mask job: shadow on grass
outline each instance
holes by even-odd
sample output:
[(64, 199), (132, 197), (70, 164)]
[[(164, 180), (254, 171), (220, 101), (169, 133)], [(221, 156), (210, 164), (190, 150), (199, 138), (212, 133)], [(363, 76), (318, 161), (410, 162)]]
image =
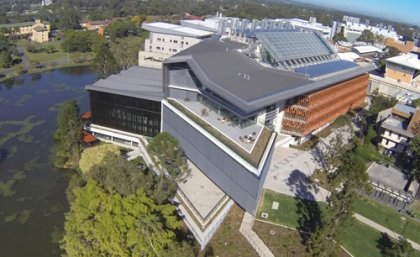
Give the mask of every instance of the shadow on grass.
[(380, 238), (376, 240), (376, 246), (380, 251), (383, 256), (384, 256), (389, 253), (392, 249), (393, 247), (393, 243), (391, 239), (387, 233), (381, 233), (381, 237)]
[(317, 190), (316, 185), (312, 185), (308, 180), (305, 174), (298, 170), (294, 170), (288, 179), (287, 184), (293, 189), (295, 196), (297, 209), (298, 221), (298, 230), (303, 244), (308, 246), (308, 241), (310, 238), (310, 234), (316, 231), (322, 227), (322, 214), (318, 204), (314, 196), (310, 190), (313, 188)]

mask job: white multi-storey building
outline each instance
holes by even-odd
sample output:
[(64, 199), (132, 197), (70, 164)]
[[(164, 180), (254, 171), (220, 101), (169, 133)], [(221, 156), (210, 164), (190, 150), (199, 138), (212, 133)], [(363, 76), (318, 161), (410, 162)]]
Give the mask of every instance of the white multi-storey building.
[(206, 31), (163, 22), (155, 22), (151, 23), (142, 23), (142, 29), (149, 31), (149, 38), (145, 40), (145, 50), (139, 52), (139, 65), (142, 66), (153, 67), (157, 68), (161, 67), (164, 60), (181, 51), (202, 41), (203, 39), (210, 38), (213, 33)]

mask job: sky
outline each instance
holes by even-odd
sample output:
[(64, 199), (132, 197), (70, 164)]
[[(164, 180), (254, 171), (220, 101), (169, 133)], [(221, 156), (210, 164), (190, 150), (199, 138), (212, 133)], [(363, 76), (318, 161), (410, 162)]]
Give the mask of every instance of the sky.
[(336, 9), (355, 12), (383, 18), (387, 19), (401, 22), (405, 22), (409, 24), (420, 25), (420, 0), (294, 0), (296, 1), (309, 3), (315, 5), (323, 6), (327, 6)]

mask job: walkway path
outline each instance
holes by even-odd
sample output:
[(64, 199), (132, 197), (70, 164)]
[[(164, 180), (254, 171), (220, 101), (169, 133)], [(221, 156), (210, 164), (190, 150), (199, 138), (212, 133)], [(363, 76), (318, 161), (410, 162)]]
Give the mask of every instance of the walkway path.
[[(397, 239), (402, 236), (401, 235), (367, 218), (359, 214), (356, 213), (352, 216), (355, 218), (359, 221), (381, 232), (385, 233), (391, 237), (395, 239)], [(418, 244), (415, 242), (409, 239), (406, 240), (411, 244), (413, 248), (419, 251), (420, 251), (420, 244)]]
[(241, 232), (251, 245), (261, 257), (275, 257), (273, 253), (270, 250), (258, 236), (252, 229), (254, 221), (254, 217), (250, 214), (246, 212), (245, 211), (244, 215), (239, 231)]

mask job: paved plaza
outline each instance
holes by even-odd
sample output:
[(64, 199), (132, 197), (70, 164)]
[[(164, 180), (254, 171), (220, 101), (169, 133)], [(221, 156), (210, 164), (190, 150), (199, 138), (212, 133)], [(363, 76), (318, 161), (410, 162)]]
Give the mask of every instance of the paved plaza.
[(313, 171), (319, 167), (312, 155), (311, 152), (303, 151), (291, 148), (277, 147), (274, 151), (271, 166), (268, 172), (264, 187), (273, 191), (284, 194), (310, 200), (323, 201), (325, 202), (330, 193), (326, 190), (311, 183), (306, 177), (312, 175)]

